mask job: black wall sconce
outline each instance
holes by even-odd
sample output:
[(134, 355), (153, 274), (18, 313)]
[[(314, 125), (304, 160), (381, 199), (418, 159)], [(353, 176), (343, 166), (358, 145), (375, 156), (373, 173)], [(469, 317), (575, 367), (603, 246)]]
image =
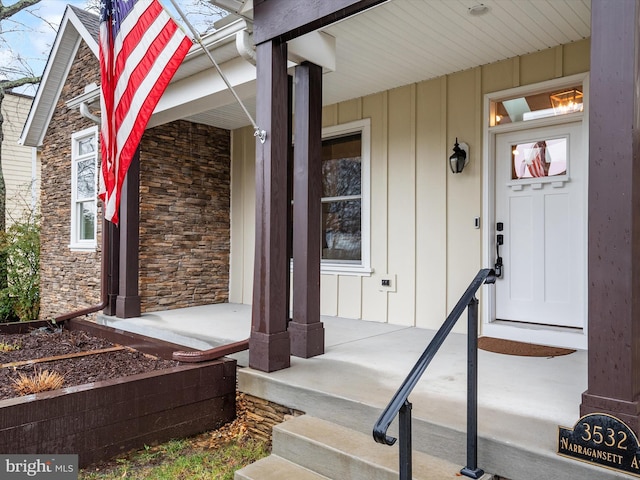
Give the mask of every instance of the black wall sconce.
[(449, 158), (449, 163), (452, 173), (461, 173), (469, 161), (469, 147), (465, 142), (458, 143), (458, 140), (456, 136), (455, 146), (454, 144), (453, 151), (454, 152)]

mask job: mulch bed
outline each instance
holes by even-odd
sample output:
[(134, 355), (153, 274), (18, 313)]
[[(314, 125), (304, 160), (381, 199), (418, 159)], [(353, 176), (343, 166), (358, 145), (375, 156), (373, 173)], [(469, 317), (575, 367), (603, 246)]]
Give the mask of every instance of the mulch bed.
[[(19, 379), (19, 374), (30, 375), (37, 371), (54, 371), (64, 376), (63, 388), (163, 369), (178, 366), (178, 362), (160, 359), (128, 348), (122, 350), (48, 362), (0, 368), (0, 400), (16, 397), (12, 379)], [(70, 331), (45, 327), (26, 334), (0, 334), (0, 365), (10, 363), (115, 347), (113, 343), (102, 338), (95, 337), (83, 331)]]

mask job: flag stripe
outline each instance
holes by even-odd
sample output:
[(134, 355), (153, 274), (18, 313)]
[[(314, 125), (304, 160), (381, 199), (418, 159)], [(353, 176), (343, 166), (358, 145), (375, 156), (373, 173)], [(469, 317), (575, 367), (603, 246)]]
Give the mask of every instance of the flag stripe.
[[(163, 12), (161, 6), (156, 2), (150, 3), (145, 0), (140, 0), (129, 16), (125, 19), (123, 26), (114, 38), (114, 56), (115, 62), (114, 71), (118, 73), (126, 70), (125, 64), (134, 50), (144, 38), (153, 34), (148, 30)], [(129, 23), (136, 28), (129, 28)], [(165, 18), (170, 18), (166, 13)]]
[(175, 50), (174, 45), (168, 44), (176, 30), (175, 24), (169, 23), (161, 24), (158, 20), (149, 31), (156, 35), (152, 43), (140, 42), (139, 47), (134, 50), (128, 59), (126, 65), (126, 70), (131, 73), (126, 76), (120, 76), (116, 81), (115, 97), (120, 100), (115, 109), (116, 122), (121, 122), (123, 117), (128, 112), (124, 109), (127, 108), (137, 88), (148, 75), (156, 75), (156, 72), (152, 70), (155, 62), (160, 61), (159, 57), (162, 55), (172, 54)]
[(117, 224), (121, 185), (149, 120), (161, 96), (192, 45), (191, 41), (156, 0), (102, 0), (100, 26), (101, 109), (102, 125), (100, 134), (101, 140), (102, 166), (100, 173), (100, 197), (103, 201), (105, 218)]
[[(173, 52), (168, 52), (165, 50), (162, 54), (158, 56), (152, 70), (139, 85), (131, 100), (130, 107), (126, 115), (118, 119), (120, 126), (117, 135), (117, 144), (123, 146), (122, 157), (127, 158), (130, 153), (131, 157), (135, 151), (144, 131), (145, 125), (140, 125), (138, 119), (141, 114), (150, 117), (170, 79), (163, 77), (157, 78), (153, 75), (154, 71), (162, 71), (170, 67), (169, 63), (173, 57)], [(185, 42), (178, 36), (174, 36), (167, 46), (170, 47), (177, 43), (176, 48), (186, 46), (186, 50), (190, 49), (191, 41)], [(164, 81), (165, 83), (157, 83)]]

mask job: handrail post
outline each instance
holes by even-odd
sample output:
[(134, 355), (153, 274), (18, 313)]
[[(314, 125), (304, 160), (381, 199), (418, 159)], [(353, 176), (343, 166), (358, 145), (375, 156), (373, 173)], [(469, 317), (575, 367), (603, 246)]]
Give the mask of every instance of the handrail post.
[(484, 470), (477, 468), (477, 420), (478, 388), (478, 353), (477, 349), (478, 327), (478, 299), (474, 297), (468, 302), (468, 349), (467, 354), (468, 364), (467, 381), (468, 379), (467, 421), (467, 462), (466, 467), (461, 470), (461, 474), (474, 479), (478, 479), (484, 475)]
[(412, 480), (412, 419), (411, 417), (412, 405), (407, 399), (399, 410), (399, 480)]
[(481, 269), (464, 293), (460, 298), (414, 366), (376, 422), (373, 429), (373, 437), (376, 442), (388, 445), (394, 445), (398, 439), (387, 434), (388, 429), (397, 416), (399, 417), (400, 480), (411, 480), (412, 473), (411, 456), (412, 452), (411, 439), (411, 404), (408, 397), (435, 355), (466, 308), (468, 312), (468, 396), (467, 422), (468, 426), (467, 449), (467, 466), (461, 470), (461, 474), (478, 480), (485, 472), (477, 467), (477, 369), (478, 301), (474, 296), (482, 284), (495, 283), (495, 272), (491, 269)]

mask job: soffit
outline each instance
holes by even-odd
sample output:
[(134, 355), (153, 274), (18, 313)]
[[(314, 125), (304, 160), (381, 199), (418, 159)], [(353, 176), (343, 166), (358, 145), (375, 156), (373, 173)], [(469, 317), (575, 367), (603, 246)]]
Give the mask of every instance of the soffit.
[[(323, 75), (323, 104), (327, 105), (434, 78), (483, 65), (581, 40), (590, 37), (590, 0), (392, 0), (321, 30), (336, 38), (336, 70)], [(225, 116), (214, 114), (199, 117), (211, 119), (213, 125), (226, 128), (250, 125), (237, 106), (230, 105), (225, 109), (230, 121), (225, 122)], [(482, 2), (489, 10), (484, 15), (476, 16), (470, 14), (468, 9)]]
[(481, 2), (472, 0), (393, 0), (323, 30), (337, 38), (337, 70), (324, 76), (324, 103), (329, 104), (460, 71), (584, 39), (590, 37), (590, 0), (545, 0), (525, 1), (503, 0), (480, 0), (488, 9), (487, 13), (477, 16), (469, 15), (469, 8)]

